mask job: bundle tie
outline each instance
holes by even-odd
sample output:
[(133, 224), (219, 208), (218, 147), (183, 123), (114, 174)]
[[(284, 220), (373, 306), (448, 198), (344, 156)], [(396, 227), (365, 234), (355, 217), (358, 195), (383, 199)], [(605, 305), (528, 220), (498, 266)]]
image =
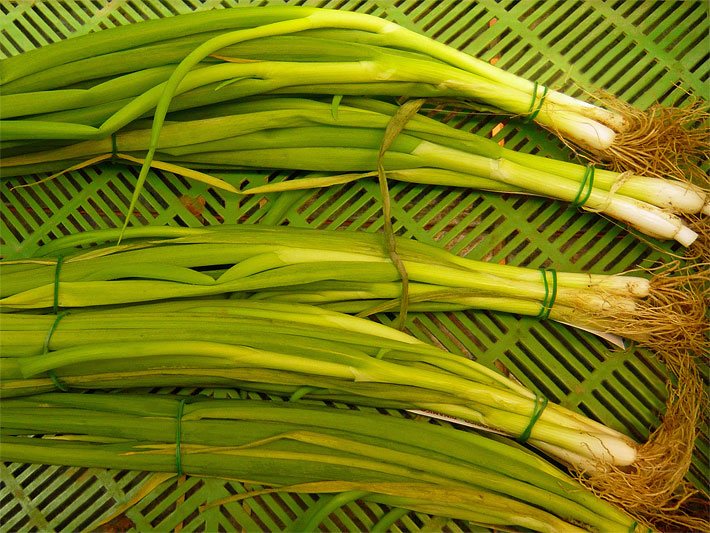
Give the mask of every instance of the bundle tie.
[[(62, 318), (70, 313), (67, 312), (59, 312), (59, 281), (61, 269), (63, 262), (63, 256), (58, 256), (54, 276), (53, 303), (53, 313), (55, 317), (47, 333), (43, 346), (43, 354), (49, 353), (49, 345), (53, 334)], [(47, 374), (56, 388), (62, 392), (69, 392), (69, 387), (59, 379), (54, 370), (49, 370)]]
[(540, 112), (545, 100), (548, 91), (548, 87), (543, 85), (543, 90), (539, 100), (538, 99), (538, 90), (539, 86), (538, 82), (534, 82), (534, 86), (532, 94), (532, 99), (528, 111), (528, 115), (524, 121), (527, 122), (534, 121)]
[(613, 184), (610, 188), (606, 195), (605, 202), (603, 206), (593, 209), (585, 206), (585, 210), (592, 212), (604, 212), (609, 208), (613, 201), (613, 197), (617, 192), (624, 184), (627, 180), (633, 176), (633, 171), (626, 171), (619, 174), (616, 178)]
[(519, 443), (523, 444), (527, 442), (531, 435), (532, 430), (534, 426), (540, 418), (548, 403), (547, 397), (539, 395), (535, 392), (535, 399), (533, 411), (531, 417), (527, 426), (517, 439)]
[(418, 112), (425, 102), (425, 98), (407, 101), (399, 107), (388, 122), (377, 158), (377, 175), (382, 199), (383, 229), (385, 248), (400, 277), (401, 291), (399, 315), (397, 329), (403, 330), (406, 322), (409, 303), (409, 276), (403, 261), (397, 252), (396, 239), (392, 221), (391, 202), (384, 163), (384, 157), (398, 135), (405, 129), (407, 124)]
[(593, 164), (589, 164), (586, 168), (578, 192), (571, 204), (575, 207), (583, 207), (590, 197), (593, 189), (594, 183), (595, 167)]
[(119, 159), (118, 155), (117, 140), (117, 136), (116, 132), (115, 132), (111, 134), (111, 142), (112, 146), (111, 153), (111, 161), (115, 161)]
[(299, 400), (307, 394), (320, 390), (321, 389), (317, 387), (307, 386), (302, 386), (295, 391), (289, 398), (289, 402), (290, 401), (294, 402)]
[(57, 314), (56, 313), (54, 320), (51, 325), (45, 338), (43, 346), (43, 354), (47, 354), (49, 351), (49, 347), (52, 335), (53, 335), (61, 319), (68, 315), (70, 313), (67, 311), (63, 311)]
[(182, 436), (181, 423), (183, 415), (184, 408), (187, 398), (182, 398), (178, 405), (178, 409), (176, 417), (176, 438), (175, 436), (176, 445), (175, 458), (177, 475), (182, 477), (183, 473), (181, 455), (181, 440)]
[[(536, 318), (544, 320), (548, 319), (552, 308), (556, 300), (558, 283), (557, 282), (557, 273), (555, 269), (540, 269), (542, 277), (544, 290), (544, 296), (542, 301), (540, 310)], [(550, 273), (551, 282), (547, 280)]]
[(182, 476), (184, 473), (182, 466), (181, 448), (182, 432), (182, 421), (185, 404), (196, 402), (200, 400), (200, 396), (185, 396), (179, 402), (176, 417), (176, 435), (175, 439), (176, 445), (175, 457), (176, 465), (176, 471), (178, 476)]
[(59, 306), (59, 283), (60, 273), (63, 262), (63, 256), (59, 256), (55, 267), (54, 280), (53, 308), (53, 314), (58, 314)]
[[(43, 354), (47, 354), (49, 351), (49, 345), (53, 334), (57, 326), (61, 319), (68, 315), (69, 311), (64, 311), (56, 315), (51, 326), (46, 336), (43, 347)], [(51, 370), (46, 373), (56, 388), (62, 392), (69, 392), (69, 387), (59, 379), (54, 370)]]

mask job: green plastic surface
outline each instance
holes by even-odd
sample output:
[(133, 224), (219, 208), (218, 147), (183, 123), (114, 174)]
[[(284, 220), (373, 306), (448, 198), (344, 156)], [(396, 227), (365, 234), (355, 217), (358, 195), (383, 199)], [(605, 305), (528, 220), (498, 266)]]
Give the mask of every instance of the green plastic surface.
[[(288, 2), (165, 0), (65, 0), (37, 2), (0, 1), (0, 55), (9, 56), (61, 39), (145, 19), (215, 8), (286, 3), (354, 10), (382, 16), (538, 82), (583, 98), (602, 88), (643, 109), (655, 102), (680, 106), (694, 96), (708, 97), (708, 3), (703, 1), (501, 0), (355, 0)], [(614, 350), (597, 337), (556, 323), (487, 312), (411, 314), (406, 327), (414, 335), (510, 372), (520, 381), (556, 401), (643, 440), (657, 424), (665, 400), (664, 372), (652, 355), (638, 349)], [(391, 185), (395, 229), (399, 234), (438, 245), (470, 258), (571, 271), (620, 272), (638, 265), (650, 266), (678, 247), (654, 242), (655, 248), (610, 221), (551, 200), (395, 183)], [(0, 531), (74, 531), (87, 528), (149, 487), (153, 490), (111, 525), (119, 530), (156, 531), (280, 530), (313, 503), (317, 497), (285, 495), (264, 496), (199, 512), (202, 504), (247, 490), (241, 483), (187, 477), (152, 488), (155, 476), (143, 473), (11, 464), (0, 465)], [(152, 172), (131, 223), (185, 225), (268, 222), (346, 231), (382, 231), (378, 184), (365, 182), (326, 190), (242, 199), (165, 172)], [(20, 187), (36, 179), (18, 178), (0, 185), (0, 244), (5, 258), (26, 255), (48, 240), (84, 229), (120, 226), (137, 176), (136, 168), (109, 163), (76, 171), (41, 186)], [(496, 138), (510, 147), (557, 157), (573, 157), (569, 150), (549, 134), (510, 118), (439, 113), (441, 120)], [(367, 530), (387, 511), (382, 506), (358, 502), (334, 512), (322, 525), (327, 530)], [(394, 523), (392, 531), (469, 530), (471, 526), (412, 513)], [(264, 172), (217, 173), (239, 187), (284, 179), (287, 175)], [(707, 427), (703, 427), (698, 442), (690, 479), (704, 485), (708, 453)], [(381, 315), (381, 322), (394, 322), (394, 315)]]

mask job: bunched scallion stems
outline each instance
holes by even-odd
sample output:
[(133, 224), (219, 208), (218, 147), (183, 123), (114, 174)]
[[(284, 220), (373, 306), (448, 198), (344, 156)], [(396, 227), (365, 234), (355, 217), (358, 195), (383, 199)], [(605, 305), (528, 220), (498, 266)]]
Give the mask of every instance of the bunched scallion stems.
[[(0, 262), (2, 280), (0, 306), (4, 311), (121, 304), (165, 299), (236, 294), (258, 300), (317, 303), (337, 310), (365, 314), (398, 308), (402, 289), (399, 275), (385, 251), (380, 235), (354, 232), (331, 232), (282, 227), (238, 225), (200, 228), (146, 227), (128, 229), (125, 244), (113, 245), (121, 229), (79, 233), (45, 245), (35, 259)], [(410, 277), (410, 310), (451, 310), (479, 308), (550, 318), (571, 324), (632, 337), (653, 348), (670, 370), (682, 379), (683, 389), (670, 391), (667, 415), (650, 440), (642, 445), (632, 468), (638, 480), (629, 494), (629, 470), (606, 468), (600, 480), (615, 479), (605, 490), (653, 515), (674, 505), (676, 489), (689, 462), (698, 413), (698, 376), (693, 357), (706, 352), (703, 294), (683, 288), (690, 278), (618, 276), (564, 273), (477, 262), (411, 240), (397, 239), (397, 249)], [(252, 373), (251, 382), (275, 383), (264, 390), (292, 394), (302, 382), (284, 381), (283, 373)], [(417, 408), (447, 412), (456, 417), (478, 420), (485, 409), (469, 410), (435, 397), (428, 405)], [(392, 385), (377, 394), (397, 402), (409, 393)], [(208, 360), (218, 348), (208, 343), (194, 346)], [(572, 462), (582, 458), (549, 446), (545, 449)], [(103, 383), (94, 381), (91, 386), (119, 386), (124, 376), (120, 374)], [(358, 397), (358, 391), (340, 387), (343, 401)], [(349, 376), (370, 376), (371, 361)], [(159, 384), (188, 384), (171, 374)], [(115, 358), (119, 345), (97, 357)], [(234, 384), (219, 373), (214, 384)], [(44, 378), (28, 385), (51, 386), (51, 380)], [(85, 357), (80, 347), (69, 351), (72, 356)], [(334, 377), (343, 377), (342, 368), (333, 367)], [(311, 382), (311, 386), (328, 388), (328, 383)], [(654, 487), (651, 494), (642, 491), (641, 486)], [(169, 359), (186, 353), (162, 354)], [(465, 397), (465, 388), (451, 387)], [(142, 349), (160, 350), (160, 344)], [(520, 431), (525, 420), (517, 420)]]
[[(238, 10), (227, 15), (232, 17), (240, 12), (245, 15), (245, 22), (235, 24), (236, 30), (212, 37), (198, 46), (180, 62), (166, 88), (165, 95), (172, 95), (182, 77), (194, 65), (209, 55), (231, 45), (258, 39), (291, 34), (319, 28), (354, 30), (377, 35), (385, 46), (408, 49), (421, 53), (433, 59), (430, 66), (449, 64), (448, 72), (460, 71), (468, 74), (480, 82), (490, 82), (501, 88), (501, 82), (508, 84), (508, 91), (513, 97), (507, 98), (504, 104), (516, 113), (526, 113), (533, 90), (533, 84), (502, 72), (496, 68), (382, 19), (358, 13), (330, 10), (285, 8), (278, 16), (275, 11), (264, 12), (263, 25), (255, 24), (250, 15), (259, 16), (260, 10)], [(75, 49), (80, 43), (71, 43), (43, 53), (39, 50), (30, 55), (35, 63), (50, 62), (52, 57), (57, 62), (57, 56), (67, 59), (85, 58), (86, 54), (77, 53)], [(3, 76), (5, 83), (36, 71), (37, 66), (25, 67), (21, 58), (4, 62)], [(449, 83), (464, 94), (469, 90), (470, 84), (456, 82), (454, 77), (440, 76), (433, 84)], [(98, 41), (95, 54), (101, 50), (114, 51), (121, 48), (110, 44), (103, 48), (100, 41), (110, 41), (119, 37), (108, 35)], [(596, 143), (604, 136), (609, 136), (601, 124), (590, 142)], [(160, 24), (154, 21), (151, 29), (176, 36), (175, 29), (159, 28)], [(499, 91), (486, 91), (486, 98), (495, 100), (503, 93)], [(162, 122), (161, 107), (169, 102), (167, 98), (157, 107), (157, 123)], [(544, 120), (548, 110), (540, 109), (540, 120)], [(152, 37), (140, 38), (136, 44), (147, 40), (156, 38)], [(130, 33), (127, 27), (121, 33)], [(589, 126), (578, 125), (571, 129)], [(167, 26), (171, 21), (166, 21), (162, 26)], [(550, 96), (549, 103), (555, 99)]]
[[(110, 305), (156, 300), (236, 293), (257, 294), (256, 298), (274, 298), (333, 305), (349, 312), (365, 313), (391, 304), (401, 293), (399, 274), (384, 251), (381, 236), (357, 232), (332, 232), (268, 226), (227, 225), (205, 228), (180, 228), (160, 227), (132, 228), (126, 232), (127, 245), (112, 246), (120, 230), (90, 231), (59, 239), (43, 247), (34, 259), (0, 262), (3, 283), (0, 289), (0, 309), (51, 309), (56, 296), (59, 307)], [(542, 317), (655, 343), (686, 342), (695, 351), (702, 343), (703, 319), (694, 326), (691, 315), (681, 317), (687, 328), (677, 339), (663, 325), (674, 328), (677, 319), (666, 305), (655, 308), (665, 286), (645, 277), (618, 275), (599, 275), (546, 271), (493, 264), (459, 257), (436, 247), (405, 239), (397, 239), (397, 248), (409, 275), (413, 309), (456, 309), (480, 307)], [(84, 246), (98, 244), (102, 247), (81, 251)], [(60, 254), (64, 258), (58, 270), (56, 258)]]
[[(631, 517), (588, 492), (575, 481), (528, 452), (501, 439), (368, 412), (325, 408), (313, 405), (245, 400), (219, 400), (131, 395), (109, 395), (47, 394), (25, 399), (2, 400), (3, 417), (0, 423), (4, 437), (1, 460), (84, 466), (95, 466), (218, 476), (248, 480), (276, 487), (272, 490), (331, 493), (355, 491), (358, 497), (492, 526), (522, 526), (537, 531), (640, 531), (639, 525)], [(43, 439), (25, 437), (43, 433)]]
[[(335, 109), (331, 103), (307, 99), (270, 97), (220, 105), (174, 114), (163, 128), (156, 154), (158, 160), (190, 168), (274, 168), (347, 173), (339, 176), (294, 181), (257, 187), (245, 192), (253, 194), (329, 185), (371, 176), (375, 169), (385, 128), (398, 107), (387, 103), (363, 98), (344, 98)], [(676, 240), (688, 247), (698, 235), (678, 215), (692, 215), (707, 211), (709, 205), (707, 192), (698, 187), (674, 181), (617, 173), (509, 150), (488, 139), (461, 131), (420, 115), (414, 115), (385, 154), (383, 162), (388, 175), (393, 179), (425, 183), (542, 195), (564, 200), (625, 222), (651, 236)], [(43, 170), (61, 170), (79, 161), (116, 152), (138, 159), (150, 142), (150, 129), (130, 129), (112, 138), (85, 142), (51, 150), (7, 157), (0, 163), (0, 168), (5, 176)]]
[[(226, 295), (251, 297), (255, 306), (269, 305), (258, 300), (283, 300), (287, 306), (302, 300), (341, 310), (366, 314), (398, 307), (402, 289), (399, 274), (386, 253), (380, 235), (343, 231), (335, 232), (260, 225), (222, 226), (203, 228), (148, 227), (129, 228), (123, 245), (115, 245), (120, 228), (80, 233), (47, 243), (34, 258), (0, 262), (0, 310), (11, 313), (24, 309), (43, 310), (121, 304), (190, 297)], [(450, 310), (480, 308), (549, 318), (635, 338), (654, 349), (683, 386), (671, 389), (663, 422), (637, 451), (637, 457), (629, 467), (605, 466), (587, 482), (652, 522), (660, 516), (686, 523), (674, 510), (689, 493), (682, 484), (694, 443), (702, 388), (694, 357), (707, 353), (704, 293), (694, 290), (694, 274), (675, 276), (662, 274), (653, 278), (564, 273), (477, 262), (411, 240), (397, 239), (397, 249), (410, 277), (410, 310)], [(196, 374), (219, 386), (246, 385), (277, 394), (318, 396), (324, 392), (301, 388), (304, 383), (272, 368), (240, 370), (238, 375), (225, 376), (224, 368), (199, 370), (189, 364), (190, 350), (199, 355), (201, 362), (238, 361), (257, 362), (261, 360), (248, 349), (221, 353), (220, 336), (187, 346), (182, 343), (167, 350), (160, 340), (135, 347), (137, 353), (190, 367), (190, 377), (178, 371), (159, 376), (135, 364), (140, 358), (130, 358), (130, 365), (76, 384), (80, 387), (113, 387), (125, 385), (129, 377), (135, 385), (191, 385)], [(426, 378), (420, 387), (432, 394), (429, 402), (416, 408), (447, 412), (455, 417), (514, 424), (520, 432), (541, 404), (528, 396), (526, 417), (496, 419), (495, 413), (481, 404), (474, 410), (436, 392), (440, 380)], [(337, 378), (339, 400), (363, 404), (368, 384), (361, 380), (351, 387), (343, 376), (382, 379), (385, 375), (373, 371), (372, 354), (359, 366), (327, 366), (331, 376), (324, 381), (310, 373), (308, 387), (328, 390)], [(116, 342), (93, 354), (83, 347), (66, 348), (26, 363), (30, 372), (43, 372), (65, 355), (98, 371), (107, 360), (111, 365), (126, 348)], [(386, 389), (376, 388), (377, 397), (401, 408), (411, 399), (411, 390), (390, 382)], [(11, 386), (45, 391), (57, 384), (49, 377), (32, 377)], [(585, 462), (578, 453), (545, 443), (544, 450), (570, 462)], [(289, 359), (298, 377), (314, 366), (298, 359)], [(16, 360), (2, 375), (24, 377)], [(450, 388), (466, 399), (468, 388), (462, 384)], [(50, 319), (46, 318), (41, 331), (51, 331)], [(443, 362), (445, 370), (458, 374), (459, 370)], [(409, 379), (409, 371), (391, 376)], [(66, 316), (59, 321), (56, 333), (60, 333)]]
[[(63, 90), (55, 81), (65, 76), (80, 87), (91, 87), (90, 68), (90, 62), (99, 63), (96, 77), (128, 74), (169, 65), (175, 67), (156, 105), (156, 122), (151, 147), (155, 146), (164, 115), (184, 76), (198, 63), (237, 60), (248, 70), (257, 62), (268, 62), (278, 55), (273, 51), (286, 47), (282, 38), (303, 39), (303, 52), (292, 52), (288, 57), (307, 64), (315, 59), (310, 68), (319, 70), (318, 60), (324, 55), (347, 65), (348, 61), (358, 60), (371, 66), (379, 63), (387, 69), (374, 68), (369, 80), (355, 81), (369, 86), (366, 91), (374, 91), (371, 82), (393, 82), (400, 95), (413, 96), (449, 95), (462, 99), (474, 99), (519, 115), (526, 115), (553, 131), (604, 156), (613, 157), (642, 168), (645, 175), (659, 170), (662, 175), (678, 173), (678, 165), (660, 137), (665, 137), (690, 151), (704, 145), (702, 136), (682, 126), (671, 125), (672, 133), (664, 135), (651, 118), (642, 117), (643, 128), (639, 127), (637, 112), (629, 114), (592, 105), (509, 73), (476, 58), (382, 19), (363, 14), (323, 9), (282, 7), (233, 9), (181, 16), (131, 25), (73, 39), (5, 60), (0, 65), (0, 81), (10, 102), (18, 102), (33, 89), (43, 91)], [(58, 127), (56, 135), (94, 137), (107, 135), (136, 109), (130, 104), (96, 126)], [(354, 82), (335, 74), (330, 80), (310, 85), (309, 91), (336, 94)], [(51, 135), (52, 123), (38, 120), (33, 134)], [(332, 43), (324, 54), (314, 54), (314, 38)], [(19, 136), (22, 129), (11, 120), (2, 125)], [(645, 147), (636, 137), (653, 137), (652, 147)], [(289, 82), (286, 78), (284, 83), (293, 87), (308, 85), (308, 81)], [(368, 94), (394, 94), (389, 89)], [(253, 90), (260, 92), (275, 89), (264, 86)], [(234, 73), (236, 85), (245, 80)], [(698, 118), (691, 110), (689, 123)], [(678, 142), (679, 135), (685, 135), (687, 142)], [(290, 50), (300, 48), (292, 41)], [(149, 151), (147, 165), (153, 159)], [(681, 154), (680, 160), (692, 159)], [(41, 74), (48, 70), (46, 81)], [(661, 118), (668, 124), (668, 115)]]
[(365, 320), (309, 306), (235, 300), (190, 301), (144, 305), (111, 310), (73, 312), (63, 317), (8, 314), (0, 327), (0, 340), (3, 344), (1, 391), (3, 396), (21, 395), (54, 388), (55, 382), (44, 377), (48, 371), (72, 388), (91, 388), (93, 383), (123, 380), (123, 386), (159, 385), (150, 379), (175, 376), (180, 384), (189, 383), (193, 386), (240, 385), (261, 391), (262, 382), (284, 387), (280, 393), (294, 394), (304, 387), (316, 387), (310, 392), (336, 399), (361, 399), (368, 405), (434, 410), (516, 436), (530, 430), (530, 443), (553, 451), (563, 460), (579, 458), (578, 468), (594, 468), (597, 461), (629, 464), (635, 459), (634, 443), (617, 432), (550, 403), (531, 424), (530, 412), (535, 412), (536, 395), (485, 367), (425, 344), (397, 330)]

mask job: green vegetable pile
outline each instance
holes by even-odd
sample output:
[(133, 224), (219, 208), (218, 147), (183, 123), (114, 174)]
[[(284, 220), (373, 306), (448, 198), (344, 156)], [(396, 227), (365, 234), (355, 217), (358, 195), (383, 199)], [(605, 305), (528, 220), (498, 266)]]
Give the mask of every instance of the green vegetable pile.
[[(702, 263), (669, 272), (609, 275), (526, 268), (468, 259), (394, 234), (387, 180), (549, 197), (618, 221), (656, 240), (674, 240), (700, 258), (707, 251), (708, 177), (690, 163), (709, 146), (700, 108), (646, 115), (613, 102), (599, 107), (545, 87), (378, 17), (339, 10), (280, 6), (214, 10), (136, 23), (69, 39), (0, 61), (0, 186), (32, 174), (38, 187), (64, 173), (108, 160), (141, 166), (122, 228), (78, 232), (46, 242), (30, 257), (0, 261), (0, 460), (17, 462), (125, 469), (238, 479), (268, 487), (231, 500), (269, 492), (317, 492), (324, 497), (291, 525), (292, 531), (314, 531), (331, 510), (358, 498), (394, 508), (372, 530), (384, 531), (408, 510), (444, 516), (491, 528), (515, 531), (641, 531), (661, 523), (705, 530), (707, 521), (684, 510), (699, 494), (684, 483), (702, 408), (702, 381), (695, 363), (707, 350), (707, 276)], [(562, 406), (489, 368), (364, 317), (398, 310), (401, 330), (408, 312), (457, 311), (479, 309), (551, 320), (654, 348), (674, 378), (663, 423), (644, 443)], [(128, 225), (151, 169), (167, 170), (241, 196), (341, 185), (362, 179), (379, 179), (385, 234), (229, 223), (199, 228)], [(523, 153), (424, 115), (425, 106), (449, 106), (507, 115), (535, 123), (586, 154), (588, 165)], [(275, 168), (315, 173), (242, 190), (211, 172)], [(137, 393), (136, 389), (154, 387), (241, 389), (270, 395), (270, 401)], [(471, 427), (455, 429), (419, 419), (423, 414)], [(361, 411), (323, 405), (334, 402), (361, 407)], [(410, 421), (375, 409), (399, 409)], [(549, 458), (570, 470), (571, 477), (548, 462)]]
[[(3, 459), (73, 465), (79, 456), (83, 465), (162, 472), (174, 472), (244, 479), (275, 487), (275, 491), (340, 493), (344, 496), (334, 502), (326, 498), (291, 526), (291, 531), (313, 531), (332, 508), (357, 497), (401, 508), (453, 517), (488, 527), (522, 528), (544, 532), (601, 531), (644, 531), (631, 517), (583, 489), (576, 481), (527, 451), (504, 440), (391, 416), (384, 425), (380, 414), (307, 405), (249, 400), (217, 400), (191, 396), (170, 398), (157, 396), (54, 393), (3, 401)], [(374, 530), (385, 531), (388, 525), (382, 522)], [(28, 438), (37, 434), (46, 434), (44, 439)]]

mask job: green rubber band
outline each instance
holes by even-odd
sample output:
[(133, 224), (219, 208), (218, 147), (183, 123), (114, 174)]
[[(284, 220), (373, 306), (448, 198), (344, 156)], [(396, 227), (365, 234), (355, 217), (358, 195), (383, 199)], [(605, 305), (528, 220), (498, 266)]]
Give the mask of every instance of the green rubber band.
[[(540, 99), (537, 104), (537, 108), (528, 116), (527, 121), (531, 122), (536, 119), (539, 114), (542, 108), (542, 104), (545, 103), (545, 98), (547, 95), (547, 87), (543, 85), (542, 88), (542, 96), (540, 96)], [(535, 96), (537, 96), (537, 91), (535, 91)]]
[(69, 314), (69, 311), (64, 311), (55, 315), (55, 318), (45, 338), (43, 346), (43, 354), (47, 354), (49, 351), (49, 346), (51, 338), (57, 327), (62, 318), (63, 318)]
[(60, 380), (54, 371), (47, 371), (47, 374), (57, 389), (62, 392), (69, 392), (70, 390), (68, 386)]
[(548, 399), (544, 396), (540, 396), (536, 392), (535, 397), (535, 405), (528, 425), (517, 439), (517, 441), (523, 444), (527, 442), (531, 435), (532, 430), (534, 426), (540, 418), (548, 403)]
[(55, 315), (58, 314), (59, 306), (59, 282), (61, 267), (63, 263), (63, 256), (58, 256), (56, 264), (54, 278), (54, 284), (53, 307), (53, 312)]
[(390, 350), (389, 348), (380, 348), (375, 356), (374, 355), (375, 359), (383, 359), (384, 357)]
[[(552, 308), (556, 300), (558, 284), (557, 279), (557, 273), (555, 269), (540, 269), (544, 290), (544, 296), (542, 301), (540, 310), (536, 318), (544, 320), (548, 319)], [(548, 281), (548, 273), (551, 279), (552, 280)]]
[(555, 269), (548, 269), (552, 277), (552, 286), (551, 295), (549, 301), (547, 305), (547, 310), (545, 314), (544, 319), (550, 318), (549, 317), (552, 309), (555, 303), (557, 295), (558, 287), (557, 273)]
[[(56, 315), (54, 320), (45, 338), (43, 346), (43, 354), (47, 354), (49, 351), (49, 345), (53, 334), (62, 318), (69, 314), (67, 310)], [(54, 370), (51, 370), (46, 373), (57, 389), (62, 392), (69, 392), (69, 387), (59, 379)]]
[(178, 476), (182, 476), (183, 472), (181, 456), (181, 440), (182, 436), (181, 425), (184, 407), (187, 400), (187, 397), (180, 400), (176, 417), (176, 439), (175, 437), (176, 445), (175, 457), (176, 463), (176, 469)]
[(175, 456), (176, 466), (176, 471), (178, 476), (182, 476), (184, 473), (182, 465), (181, 449), (182, 431), (182, 427), (181, 427), (184, 409), (186, 403), (193, 403), (200, 400), (200, 396), (189, 396), (187, 397), (183, 397), (179, 402), (176, 417), (176, 434), (175, 438), (176, 446)]
[[(534, 121), (537, 117), (541, 110), (548, 91), (547, 86), (543, 86), (543, 91), (538, 101), (538, 94), (537, 96), (539, 85), (537, 82), (534, 82), (534, 86), (531, 103), (528, 110), (528, 115), (524, 121), (527, 122)], [(537, 107), (535, 105), (537, 100)]]
[(117, 138), (116, 134), (115, 132), (111, 134), (111, 140), (112, 146), (111, 159), (112, 161), (118, 159)]
[(549, 286), (545, 269), (540, 269), (542, 276), (543, 285), (544, 289), (544, 295), (541, 303), (541, 307), (539, 312), (536, 318), (541, 318), (544, 316), (548, 298), (549, 296)]
[(537, 93), (539, 85), (537, 81), (535, 81), (532, 93), (532, 99), (529, 106), (527, 113), (529, 114), (533, 111), (537, 97)]
[(289, 401), (297, 401), (307, 394), (319, 390), (319, 387), (304, 386), (299, 388), (289, 397)]
[(593, 189), (595, 170), (595, 166), (591, 164), (586, 167), (585, 173), (580, 184), (580, 187), (572, 203), (573, 206), (578, 207), (584, 206), (591, 195)]

